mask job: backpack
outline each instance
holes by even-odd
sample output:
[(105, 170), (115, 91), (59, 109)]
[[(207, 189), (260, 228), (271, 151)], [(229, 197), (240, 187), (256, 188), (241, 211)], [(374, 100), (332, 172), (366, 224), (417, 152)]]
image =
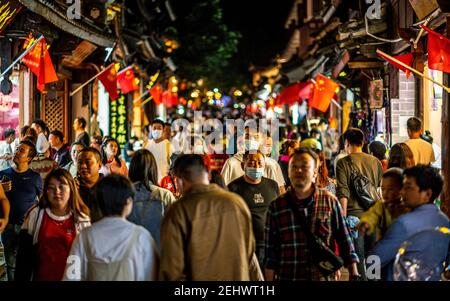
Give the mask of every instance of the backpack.
[(382, 199), (381, 198), (377, 190), (377, 187), (371, 182), (369, 178), (360, 173), (356, 168), (350, 156), (346, 156), (345, 158), (349, 164), (350, 168), (350, 176), (349, 187), (351, 191), (353, 197), (357, 200), (358, 204), (362, 207), (365, 212), (377, 201)]

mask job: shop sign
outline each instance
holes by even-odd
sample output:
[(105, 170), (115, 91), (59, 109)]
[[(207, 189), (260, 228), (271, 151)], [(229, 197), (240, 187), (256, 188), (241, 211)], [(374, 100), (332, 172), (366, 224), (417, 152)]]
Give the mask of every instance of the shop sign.
[(2, 33), (5, 28), (6, 28), (19, 12), (22, 8), (22, 6), (17, 1), (13, 0), (0, 0), (0, 33)]
[(62, 61), (62, 64), (68, 67), (75, 67), (79, 65), (89, 56), (97, 49), (97, 46), (87, 41), (82, 41), (72, 52), (72, 54), (64, 57)]
[(127, 141), (128, 134), (127, 117), (127, 99), (125, 95), (119, 93), (119, 98), (115, 101), (110, 101), (110, 136), (117, 140), (122, 149)]
[(370, 82), (369, 93), (369, 98), (370, 108), (373, 109), (379, 109), (383, 107), (383, 80), (379, 79), (381, 80), (374, 80)]

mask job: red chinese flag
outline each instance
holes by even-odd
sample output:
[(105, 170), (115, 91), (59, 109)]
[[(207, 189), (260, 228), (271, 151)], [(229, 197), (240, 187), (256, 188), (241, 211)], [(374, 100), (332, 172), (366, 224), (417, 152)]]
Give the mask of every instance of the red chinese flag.
[(160, 85), (158, 84), (157, 84), (151, 88), (150, 91), (150, 95), (151, 93), (152, 98), (156, 105), (158, 105), (162, 103), (162, 89)]
[[(379, 56), (390, 63), (391, 64), (396, 68), (402, 70), (406, 75), (408, 79), (410, 77), (411, 71), (392, 60), (381, 53), (377, 52), (378, 56)], [(408, 66), (412, 67), (414, 59), (413, 53), (409, 53), (404, 55), (394, 56), (392, 57), (394, 58)]]
[(109, 95), (110, 99), (114, 101), (118, 98), (117, 83), (117, 72), (115, 66), (115, 64), (110, 64), (112, 65), (106, 69), (103, 73), (98, 76), (98, 78), (102, 83)]
[(39, 91), (44, 92), (45, 84), (53, 82), (58, 81), (58, 78), (55, 71), (50, 55), (48, 51), (47, 46), (45, 39), (43, 39), (33, 47), (33, 48), (21, 61), (36, 75), (37, 79), (37, 87)]
[(424, 26), (421, 27), (428, 32), (428, 65), (429, 69), (438, 70), (448, 73), (450, 73), (450, 39)]
[(136, 82), (136, 80), (133, 69), (134, 68), (130, 67), (123, 70), (117, 74), (117, 80), (122, 93), (123, 94), (125, 94), (136, 90), (139, 89), (139, 85)]
[(167, 90), (162, 93), (162, 103), (168, 108), (174, 107), (175, 106), (179, 104), (178, 97), (176, 93), (171, 93), (173, 92)]
[(292, 105), (297, 102), (303, 100), (301, 99), (306, 98), (309, 96), (310, 92), (310, 86), (309, 82), (302, 82), (304, 83), (299, 83), (289, 86), (282, 91), (277, 98), (275, 102), (275, 105), (285, 104)]
[(325, 112), (327, 111), (331, 101), (339, 85), (330, 79), (326, 77), (321, 74), (318, 74), (315, 79), (316, 83), (314, 85), (312, 96), (309, 103), (310, 106), (320, 111)]

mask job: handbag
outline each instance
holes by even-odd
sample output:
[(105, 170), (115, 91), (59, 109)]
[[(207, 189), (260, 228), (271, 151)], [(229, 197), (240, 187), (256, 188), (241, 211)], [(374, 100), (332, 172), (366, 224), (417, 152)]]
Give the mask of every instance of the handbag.
[(352, 194), (364, 211), (366, 211), (377, 201), (381, 199), (376, 187), (370, 180), (369, 178), (361, 174), (356, 168), (350, 156), (344, 157), (348, 162), (350, 166), (350, 188), (353, 194)]
[(343, 259), (335, 254), (318, 236), (311, 232), (310, 228), (307, 224), (306, 217), (300, 213), (296, 205), (290, 200), (292, 210), (297, 217), (300, 222), (301, 227), (307, 239), (308, 245), (309, 246), (313, 262), (323, 276), (330, 276), (342, 267), (344, 263)]

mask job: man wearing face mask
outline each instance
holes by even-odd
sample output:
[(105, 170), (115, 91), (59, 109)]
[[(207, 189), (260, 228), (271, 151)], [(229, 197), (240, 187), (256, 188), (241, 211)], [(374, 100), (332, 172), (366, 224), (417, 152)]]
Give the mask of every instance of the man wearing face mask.
[(169, 171), (170, 161), (170, 157), (172, 153), (170, 141), (166, 139), (164, 139), (163, 135), (164, 125), (165, 125), (163, 121), (159, 119), (155, 119), (152, 123), (151, 128), (151, 138), (148, 143), (146, 148), (152, 153), (156, 160), (158, 172), (157, 177), (159, 184), (163, 177), (167, 176)]
[(265, 155), (259, 150), (255, 153), (245, 152), (243, 158), (242, 167), (245, 173), (242, 177), (238, 178), (228, 185), (229, 190), (239, 195), (243, 198), (250, 210), (252, 217), (253, 231), (255, 236), (256, 246), (256, 254), (261, 267), (263, 266), (264, 258), (264, 231), (266, 216), (270, 203), (277, 198), (280, 194), (277, 182), (274, 181), (263, 176), (265, 167)]
[[(261, 144), (260, 142), (261, 138), (259, 133), (251, 133), (250, 128), (246, 127), (245, 129), (244, 144), (245, 149), (237, 153), (226, 161), (222, 169), (221, 174), (227, 186), (230, 183), (234, 180), (244, 175), (244, 171), (242, 168), (243, 156), (245, 151), (249, 151), (254, 153), (260, 149)], [(275, 160), (265, 156), (265, 161), (264, 176), (277, 182), (281, 194), (285, 193), (285, 183), (281, 168), (279, 164)]]

